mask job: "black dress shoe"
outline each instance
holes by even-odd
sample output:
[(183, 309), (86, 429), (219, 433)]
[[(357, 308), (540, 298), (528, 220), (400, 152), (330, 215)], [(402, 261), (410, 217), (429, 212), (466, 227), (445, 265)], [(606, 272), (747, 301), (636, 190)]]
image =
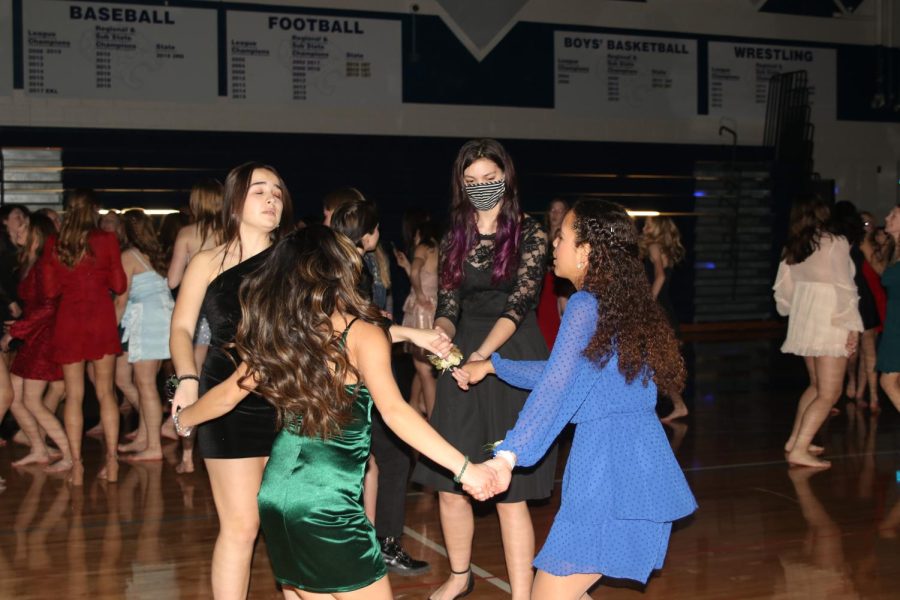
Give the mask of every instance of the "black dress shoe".
[(399, 575), (406, 575), (410, 576), (424, 574), (430, 570), (430, 566), (427, 562), (415, 559), (408, 555), (402, 547), (398, 538), (394, 537), (379, 538), (383, 560), (389, 571)]

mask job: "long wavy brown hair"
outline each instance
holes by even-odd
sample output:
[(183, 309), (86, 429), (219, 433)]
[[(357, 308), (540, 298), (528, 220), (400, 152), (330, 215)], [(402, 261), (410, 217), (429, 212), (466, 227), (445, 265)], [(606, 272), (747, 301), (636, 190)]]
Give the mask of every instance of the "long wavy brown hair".
[(239, 292), (242, 315), (235, 342), (239, 357), (247, 364), (248, 374), (239, 384), (252, 377), (258, 384), (255, 390), (277, 408), (279, 426), (296, 425), (303, 435), (326, 438), (337, 435), (350, 421), (355, 394), (347, 393), (346, 381), (362, 381), (359, 372), (349, 361), (340, 332), (334, 331), (331, 316), (336, 312), (382, 326), (383, 319), (375, 306), (360, 296), (356, 289), (363, 265), (355, 246), (349, 238), (322, 225), (310, 225), (287, 236), (277, 243), (263, 265), (244, 281)]
[(827, 203), (817, 195), (807, 194), (797, 198), (792, 205), (790, 214), (788, 235), (782, 255), (787, 264), (797, 264), (802, 262), (820, 247), (821, 236), (826, 232), (826, 226), (830, 217), (830, 209)]
[(638, 233), (633, 221), (621, 205), (596, 199), (581, 199), (573, 206), (576, 245), (590, 244), (590, 253), (582, 288), (598, 299), (598, 321), (596, 330), (585, 351), (586, 356), (604, 367), (617, 353), (618, 367), (629, 383), (640, 377), (645, 386), (652, 378), (661, 394), (671, 395), (683, 389), (686, 375), (684, 363), (673, 329), (659, 304), (653, 299), (648, 279), (639, 258)]
[(93, 191), (88, 189), (78, 189), (71, 192), (67, 199), (65, 218), (59, 233), (56, 247), (59, 260), (65, 266), (72, 268), (91, 252), (87, 237), (92, 231), (97, 229), (96, 220), (97, 210), (99, 205)]
[(661, 217), (646, 217), (644, 233), (640, 236), (639, 245), (642, 258), (649, 255), (649, 247), (653, 244), (657, 244), (662, 254), (668, 258), (670, 267), (682, 262), (686, 253), (681, 241), (681, 235), (672, 218), (659, 216)]
[(223, 240), (223, 222), (222, 218), (223, 196), (223, 185), (215, 179), (209, 178), (197, 182), (192, 187), (189, 200), (191, 216), (200, 236), (200, 247), (203, 247), (208, 239), (212, 239), (215, 246), (221, 244)]
[(134, 208), (124, 212), (122, 216), (125, 232), (129, 245), (148, 257), (153, 268), (157, 273), (162, 274), (166, 273), (167, 269), (166, 257), (150, 218), (141, 208)]

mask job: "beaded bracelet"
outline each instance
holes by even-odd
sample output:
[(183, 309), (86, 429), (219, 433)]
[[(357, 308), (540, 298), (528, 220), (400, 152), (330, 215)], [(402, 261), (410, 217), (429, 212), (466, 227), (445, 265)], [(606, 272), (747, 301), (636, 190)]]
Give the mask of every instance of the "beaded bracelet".
[(466, 454), (464, 457), (464, 463), (458, 475), (453, 478), (454, 483), (460, 483), (469, 463), (469, 458)]
[(173, 422), (177, 434), (182, 437), (190, 437), (193, 431), (193, 427), (183, 427), (180, 422), (180, 418), (179, 411), (175, 411), (171, 414)]

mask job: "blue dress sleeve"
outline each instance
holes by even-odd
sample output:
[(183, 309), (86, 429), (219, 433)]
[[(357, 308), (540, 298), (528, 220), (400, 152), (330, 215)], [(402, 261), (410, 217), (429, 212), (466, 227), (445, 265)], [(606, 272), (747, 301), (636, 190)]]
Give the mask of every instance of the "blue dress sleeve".
[[(516, 453), (518, 466), (531, 466), (540, 461), (559, 434), (584, 402), (587, 390), (578, 391), (574, 388), (577, 375), (585, 365), (583, 352), (595, 332), (597, 320), (597, 300), (587, 292), (579, 292), (571, 297), (563, 317), (558, 336), (549, 359), (534, 383), (533, 389), (519, 415), (515, 425), (496, 450), (508, 450)], [(514, 362), (500, 359), (494, 363), (497, 375), (506, 382), (505, 374), (514, 379), (516, 374), (509, 364)]]
[(492, 354), (491, 359), (496, 375), (506, 383), (514, 387), (527, 390), (532, 390), (539, 380), (548, 361), (544, 360), (538, 361), (520, 361), (504, 359), (496, 352)]

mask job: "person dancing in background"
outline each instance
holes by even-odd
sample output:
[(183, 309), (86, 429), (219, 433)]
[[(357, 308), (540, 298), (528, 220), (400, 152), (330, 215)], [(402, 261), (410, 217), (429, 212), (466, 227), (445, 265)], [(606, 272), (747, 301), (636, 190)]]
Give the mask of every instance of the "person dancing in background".
[(885, 231), (893, 242), (893, 252), (888, 265), (884, 270), (881, 281), (887, 292), (887, 312), (884, 324), (884, 330), (879, 343), (876, 370), (881, 373), (880, 380), (881, 387), (899, 412), (900, 410), (900, 261), (900, 205), (893, 208), (885, 219)]
[[(393, 598), (373, 526), (366, 517), (362, 503), (362, 485), (371, 439), (372, 402), (387, 423), (403, 440), (441, 465), (479, 499), (488, 498), (497, 476), (490, 468), (475, 464), (439, 436), (403, 398), (391, 374), (390, 341), (381, 312), (358, 292), (363, 263), (354, 242), (322, 225), (312, 225), (279, 241), (264, 265), (247, 280), (241, 291), (241, 319), (235, 343), (242, 363), (232, 375), (178, 415), (176, 423), (183, 429), (227, 413), (254, 388), (277, 407), (280, 427), (257, 499), (270, 560), (286, 599), (326, 597), (373, 600)], [(331, 223), (335, 225), (342, 208), (338, 208)]]
[(76, 190), (69, 195), (65, 220), (58, 236), (48, 240), (41, 261), (42, 286), (46, 295), (57, 300), (58, 306), (50, 344), (52, 360), (62, 365), (66, 396), (65, 411), (65, 427), (72, 455), (73, 466), (70, 477), (73, 484), (82, 485), (84, 469), (82, 462), (83, 405), (85, 365), (89, 362), (93, 366), (95, 391), (100, 407), (100, 414), (106, 449), (106, 462), (98, 477), (112, 483), (118, 480), (117, 452), (119, 428), (119, 411), (113, 385), (115, 358), (121, 351), (112, 294), (124, 293), (127, 283), (120, 257), (119, 245), (115, 234), (99, 230), (96, 226), (98, 204), (92, 190)]
[[(183, 277), (173, 313), (169, 345), (178, 383), (171, 410), (176, 411), (197, 401), (199, 396), (230, 376), (235, 370), (235, 355), (228, 345), (233, 342), (241, 315), (238, 293), (242, 280), (268, 260), (272, 244), (293, 228), (291, 195), (274, 167), (254, 162), (248, 162), (232, 169), (225, 180), (223, 210), (224, 242), (214, 248), (198, 252), (191, 261)], [(229, 412), (198, 429), (197, 443), (206, 465), (220, 526), (212, 557), (212, 593), (217, 600), (246, 598), (248, 590), (253, 549), (260, 528), (256, 497), (275, 434), (275, 410), (264, 398), (252, 393)], [(211, 330), (210, 348), (199, 374), (195, 363), (194, 340), (200, 313), (206, 314)]]
[[(644, 222), (640, 244), (641, 253), (651, 286), (651, 293), (663, 309), (673, 330), (678, 333), (678, 321), (671, 299), (669, 288), (673, 268), (685, 258), (685, 250), (681, 243), (680, 233), (674, 222), (669, 217), (647, 217)], [(680, 389), (670, 399), (674, 405), (672, 411), (660, 420), (666, 423), (687, 416), (689, 412)]]
[(874, 295), (867, 281), (865, 273), (865, 256), (860, 247), (866, 233), (863, 218), (850, 201), (839, 201), (832, 207), (829, 229), (833, 234), (845, 237), (850, 245), (850, 256), (854, 266), (854, 280), (859, 296), (858, 306), (864, 329), (861, 335), (858, 349), (848, 359), (846, 395), (849, 399), (862, 398), (860, 390), (865, 388), (868, 383), (867, 374), (870, 373), (875, 380), (874, 362), (868, 366), (866, 361), (875, 359), (873, 343), (877, 335), (876, 330), (881, 323)]
[[(47, 472), (66, 472), (72, 468), (72, 457), (65, 431), (53, 412), (45, 405), (44, 401), (49, 382), (61, 381), (63, 376), (61, 366), (50, 359), (51, 349), (49, 345), (55, 315), (57, 310), (56, 301), (46, 296), (41, 287), (42, 276), (41, 271), (46, 265), (38, 261), (47, 242), (56, 233), (52, 221), (44, 215), (32, 214), (21, 232), (19, 271), (22, 275), (17, 294), (23, 304), (23, 317), (10, 324), (9, 329), (0, 340), (0, 349), (7, 353), (14, 339), (21, 343), (10, 367), (10, 382), (14, 393), (13, 412), (20, 427), (28, 438), (31, 449), (27, 456), (13, 464), (14, 466), (35, 463), (48, 463), (51, 457), (44, 440), (45, 431), (63, 454), (61, 460), (48, 467)], [(48, 394), (54, 410), (58, 404), (60, 393), (58, 389)]]
[(882, 227), (876, 227), (873, 215), (863, 211), (862, 216), (866, 233), (859, 246), (865, 258), (863, 265), (863, 274), (869, 289), (872, 293), (879, 321), (878, 326), (873, 329), (864, 331), (860, 343), (860, 351), (864, 360), (860, 364), (860, 370), (856, 392), (856, 401), (862, 404), (867, 389), (869, 397), (869, 409), (874, 413), (880, 412), (879, 399), (878, 377), (876, 369), (878, 336), (883, 332), (887, 309), (887, 295), (881, 281), (881, 276), (890, 261), (894, 247), (893, 240), (887, 235)]
[[(0, 231), (0, 318), (5, 321), (20, 317), (22, 313), (18, 300), (15, 296), (18, 283), (18, 251), (16, 241), (21, 231), (27, 224), (28, 207), (11, 203), (0, 206), (0, 217), (3, 227)], [(10, 381), (8, 354), (4, 354), (0, 359), (0, 418), (0, 422), (11, 407), (14, 397)], [(27, 445), (30, 441), (23, 431), (19, 431), (13, 439)], [(0, 447), (6, 445), (6, 440), (0, 438)]]
[[(412, 287), (403, 307), (403, 325), (414, 328), (429, 329), (433, 327), (437, 304), (438, 284), (438, 253), (440, 236), (437, 225), (428, 220), (419, 224), (414, 234), (413, 242), (412, 263), (405, 253), (395, 250), (395, 257), (399, 265), (408, 275)], [(436, 391), (436, 383), (433, 367), (421, 350), (415, 350), (411, 353), (418, 386), (414, 385), (411, 401), (415, 405), (415, 389), (421, 390), (425, 416), (430, 418), (434, 406)]]
[[(175, 240), (167, 274), (167, 281), (174, 297), (176, 297), (185, 272), (191, 259), (199, 252), (211, 249), (223, 243), (223, 188), (221, 183), (214, 179), (205, 179), (192, 186), (189, 203), (193, 223), (180, 229)], [(197, 373), (200, 373), (209, 347), (211, 333), (207, 317), (201, 313), (196, 328), (194, 340), (194, 354)], [(195, 442), (194, 437), (182, 437), (175, 435), (171, 416), (164, 426), (163, 434), (180, 440), (182, 451), (181, 461), (176, 467), (177, 473), (190, 473), (194, 471), (193, 451)]]
[(168, 338), (174, 302), (163, 274), (165, 267), (164, 256), (151, 220), (141, 209), (129, 209), (122, 217), (129, 248), (122, 253), (122, 263), (127, 279), (127, 292), (115, 299), (123, 333), (122, 342), (127, 344), (126, 359), (132, 369), (139, 397), (139, 434), (133, 444), (118, 448), (124, 452), (135, 452), (127, 458), (138, 461), (153, 461), (162, 459), (160, 432), (162, 421), (162, 409), (156, 381), (161, 362), (169, 358)]
[(556, 275), (571, 280), (579, 291), (570, 297), (556, 343), (548, 361), (521, 361), (505, 359), (495, 352), (489, 360), (471, 362), (460, 368), (458, 380), (463, 390), (492, 373), (511, 385), (532, 391), (515, 424), (495, 448), (495, 458), (486, 463), (500, 473), (501, 486), (509, 482), (515, 468), (532, 466), (542, 458), (563, 428), (571, 422), (577, 425), (564, 476), (562, 502), (546, 542), (533, 563), (538, 570), (531, 596), (532, 600), (580, 600), (601, 576), (633, 579), (645, 584), (652, 570), (662, 568), (673, 522), (690, 514), (698, 508), (655, 413), (657, 390), (670, 394), (679, 392), (685, 383), (684, 362), (667, 316), (653, 297), (639, 258), (637, 229), (622, 206), (601, 200), (580, 200), (566, 216), (554, 250)]
[[(401, 540), (405, 518), (406, 491), (410, 465), (410, 458), (407, 446), (388, 429), (377, 409), (372, 416), (371, 455), (364, 482), (364, 504), (367, 515), (374, 525), (384, 561), (390, 571), (403, 575), (414, 575), (429, 571), (429, 563), (411, 557), (402, 546)], [(363, 261), (363, 267), (359, 280), (359, 294), (382, 311), (382, 316), (390, 323), (390, 314), (383, 303), (386, 296), (384, 288), (379, 289), (379, 279), (371, 269), (378, 269), (375, 262), (368, 260), (378, 246), (380, 236), (377, 206), (354, 188), (346, 188), (330, 194), (331, 198), (339, 198), (330, 219), (330, 227), (350, 239)], [(442, 355), (450, 351), (451, 345), (448, 336), (430, 329), (409, 327), (390, 324), (389, 332), (393, 342), (410, 342), (426, 351)]]
[[(548, 252), (548, 267), (542, 284), (541, 293), (537, 306), (536, 311), (539, 326), (549, 349), (552, 349), (560, 325), (560, 321), (568, 298), (574, 291), (571, 287), (571, 282), (557, 276), (552, 265), (552, 252)], [(568, 203), (561, 198), (555, 198), (550, 202), (546, 215), (545, 224), (548, 234), (548, 242), (551, 247), (560, 230), (564, 216), (569, 208)]]
[(797, 198), (791, 210), (788, 237), (773, 287), (777, 310), (783, 316), (788, 316), (788, 329), (782, 352), (803, 356), (811, 382), (800, 398), (792, 430), (784, 449), (791, 465), (825, 468), (830, 467), (830, 462), (815, 457), (824, 450), (812, 444), (813, 439), (841, 395), (848, 357), (856, 350), (863, 326), (858, 307), (858, 293), (853, 279), (854, 269), (847, 239), (828, 232), (829, 209), (823, 200), (815, 196)]
[[(499, 349), (515, 360), (543, 360), (549, 352), (536, 322), (535, 307), (546, 268), (547, 236), (540, 224), (520, 210), (515, 169), (510, 156), (497, 140), (471, 140), (462, 145), (452, 167), (451, 225), (441, 245), (440, 283), (435, 324), (451, 337), (469, 361), (485, 359)], [(491, 381), (465, 394), (450, 377), (438, 378), (436, 404), (430, 422), (447, 441), (473, 458), (483, 456), (485, 446), (501, 438), (514, 424), (528, 393), (498, 381)], [(496, 499), (505, 557), (514, 600), (529, 598), (533, 576), (530, 562), (534, 555), (534, 530), (526, 501), (548, 497), (552, 490), (556, 456), (555, 447), (535, 468), (515, 474), (508, 490)], [(470, 502), (443, 469), (424, 458), (416, 466), (412, 480), (438, 490), (441, 524), (452, 573), (432, 596), (436, 600), (449, 600), (470, 593), (475, 582), (470, 568), (475, 520)]]

